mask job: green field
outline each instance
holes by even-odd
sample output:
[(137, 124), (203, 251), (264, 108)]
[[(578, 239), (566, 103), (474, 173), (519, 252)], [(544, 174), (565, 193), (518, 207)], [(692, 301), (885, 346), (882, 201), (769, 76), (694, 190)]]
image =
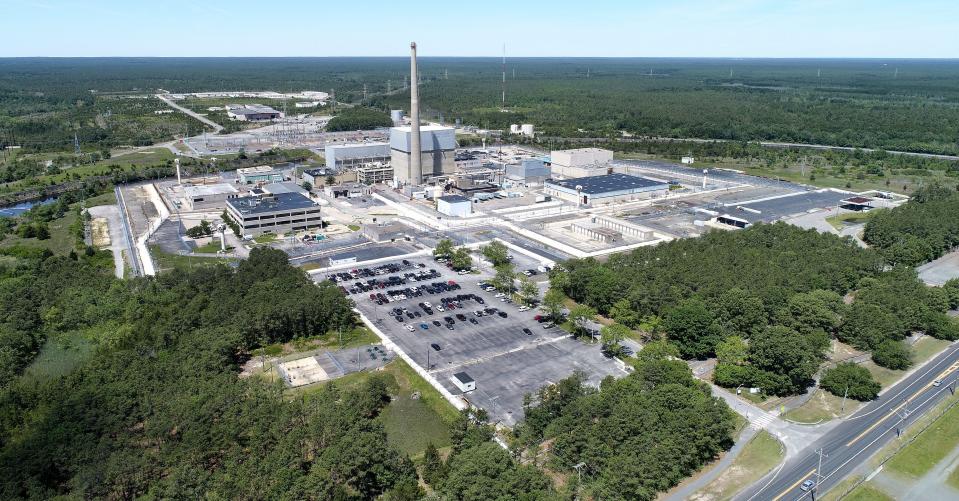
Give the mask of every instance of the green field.
[(895, 472), (908, 478), (919, 479), (951, 452), (955, 447), (959, 446), (959, 406), (954, 406), (914, 440), (895, 455), (886, 465), (887, 471)]
[(820, 388), (816, 388), (812, 397), (803, 405), (785, 413), (783, 417), (791, 421), (806, 424), (816, 424), (833, 419), (850, 415), (860, 407), (860, 403), (852, 399), (846, 399), (844, 408), (842, 396), (836, 396)]
[(70, 210), (66, 212), (62, 218), (55, 219), (48, 224), (50, 238), (42, 240), (35, 238), (23, 238), (15, 234), (9, 234), (0, 238), (0, 247), (6, 247), (21, 246), (30, 248), (47, 249), (58, 255), (65, 255), (77, 248), (77, 237), (71, 230), (71, 226), (77, 221), (77, 214), (73, 209), (78, 204), (73, 204)]
[(164, 251), (157, 245), (148, 245), (150, 252), (158, 272), (167, 271), (174, 269), (189, 269), (193, 267), (214, 266), (220, 264), (228, 264), (237, 262), (237, 259), (224, 257), (196, 257), (188, 255), (171, 254)]
[[(449, 426), (458, 415), (458, 411), (435, 389), (423, 379), (401, 359), (397, 358), (385, 366), (382, 372), (388, 374), (395, 384), (394, 400), (387, 407), (381, 416), (389, 441), (402, 451), (414, 457), (422, 453), (429, 441), (439, 448), (450, 446)], [(365, 371), (349, 374), (332, 382), (338, 387), (345, 390), (361, 385), (373, 372)], [(295, 394), (301, 394), (308, 398), (310, 393), (323, 390), (329, 382), (291, 391)], [(419, 399), (410, 398), (414, 392), (419, 392)]]
[(837, 230), (841, 230), (848, 224), (857, 224), (866, 222), (875, 214), (875, 210), (868, 212), (855, 212), (839, 214), (825, 218), (826, 222), (832, 226)]
[(863, 484), (856, 488), (848, 495), (843, 498), (844, 501), (895, 501), (895, 498), (888, 495), (879, 489), (868, 484)]
[(41, 383), (66, 374), (73, 370), (74, 368), (93, 354), (95, 347), (94, 342), (88, 340), (78, 333), (72, 333), (68, 335), (64, 335), (57, 338), (48, 338), (39, 355), (25, 370), (22, 376), (23, 380)]

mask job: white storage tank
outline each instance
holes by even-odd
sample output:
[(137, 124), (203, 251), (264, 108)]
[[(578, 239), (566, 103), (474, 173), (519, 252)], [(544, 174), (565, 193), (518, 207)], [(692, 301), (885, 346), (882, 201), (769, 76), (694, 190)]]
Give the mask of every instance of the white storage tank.
[(521, 127), (521, 133), (526, 136), (531, 137), (535, 136), (534, 135), (534, 126), (531, 124), (523, 124)]
[(403, 122), (403, 110), (391, 110), (390, 115), (394, 125), (397, 125)]
[(516, 124), (511, 124), (510, 127), (510, 133), (513, 134), (517, 134), (521, 133), (521, 129), (520, 125)]

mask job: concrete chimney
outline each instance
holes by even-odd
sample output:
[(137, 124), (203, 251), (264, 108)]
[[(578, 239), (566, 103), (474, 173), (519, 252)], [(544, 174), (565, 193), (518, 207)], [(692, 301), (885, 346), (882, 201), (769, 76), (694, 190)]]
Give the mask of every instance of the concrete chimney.
[(411, 140), (410, 147), (411, 151), (410, 168), (410, 178), (412, 183), (417, 184), (422, 183), (423, 176), (422, 169), (422, 156), (418, 96), (418, 86), (416, 52), (416, 43), (412, 41), (410, 45), (411, 51), (411, 64), (410, 87), (411, 101), (410, 105), (411, 125)]

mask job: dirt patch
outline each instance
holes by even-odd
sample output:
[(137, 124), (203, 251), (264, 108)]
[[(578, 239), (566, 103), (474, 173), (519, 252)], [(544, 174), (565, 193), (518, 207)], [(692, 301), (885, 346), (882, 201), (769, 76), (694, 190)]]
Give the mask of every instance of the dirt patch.
[(111, 240), (109, 231), (108, 220), (105, 218), (95, 218), (90, 221), (91, 229), (91, 237), (93, 246), (101, 249), (109, 247), (111, 244)]

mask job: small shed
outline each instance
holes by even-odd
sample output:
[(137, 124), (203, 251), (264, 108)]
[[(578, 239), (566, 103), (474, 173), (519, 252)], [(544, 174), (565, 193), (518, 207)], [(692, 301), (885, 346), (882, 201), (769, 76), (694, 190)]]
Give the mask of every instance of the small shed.
[(454, 385), (464, 393), (472, 391), (476, 389), (476, 385), (474, 379), (464, 372), (460, 372), (458, 373), (454, 373), (450, 378)]

